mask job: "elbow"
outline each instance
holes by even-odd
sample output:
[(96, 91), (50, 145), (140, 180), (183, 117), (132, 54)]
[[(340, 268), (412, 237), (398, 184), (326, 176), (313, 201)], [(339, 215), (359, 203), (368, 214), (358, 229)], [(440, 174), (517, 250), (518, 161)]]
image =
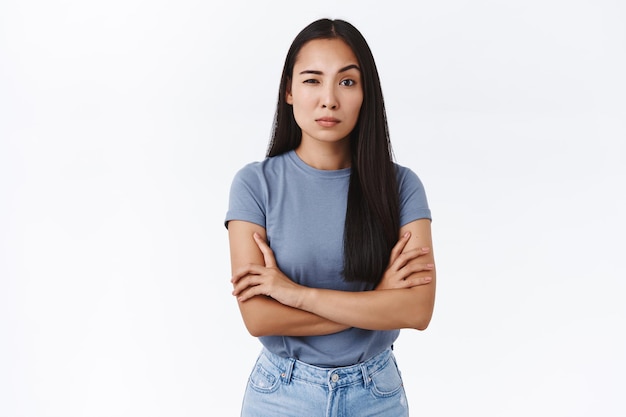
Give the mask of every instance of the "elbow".
[(269, 335), (266, 328), (261, 321), (252, 319), (244, 319), (244, 323), (247, 330), (250, 335), (254, 337), (260, 337)]
[(412, 328), (416, 330), (423, 331), (427, 329), (430, 323), (430, 318), (426, 319), (424, 319), (416, 321), (413, 325)]
[(431, 318), (431, 314), (416, 314), (411, 316), (409, 320), (402, 323), (402, 328), (414, 329), (417, 330), (422, 331), (427, 329), (430, 323)]
[(261, 320), (257, 320), (251, 315), (247, 314), (243, 314), (244, 312), (242, 309), (242, 317), (243, 323), (246, 329), (251, 336), (256, 337), (265, 336), (264, 331)]
[(271, 334), (260, 328), (254, 328), (246, 326), (248, 331), (251, 336), (256, 337), (268, 336)]
[[(427, 329), (431, 321), (434, 310), (434, 306), (435, 302), (434, 297), (434, 287), (433, 290), (430, 294), (419, 293), (419, 298), (411, 303), (407, 317), (409, 318), (409, 322), (406, 327), (422, 331)], [(415, 291), (420, 291), (418, 286)]]
[(259, 329), (255, 326), (245, 321), (244, 322), (245, 326), (248, 332), (251, 336), (256, 337), (262, 336), (260, 329)]
[(257, 338), (260, 337), (264, 336), (264, 333), (255, 329), (250, 329), (252, 328), (248, 327), (247, 328), (250, 335)]
[(260, 337), (269, 335), (268, 320), (266, 320), (262, 309), (264, 301), (262, 298), (254, 297), (254, 298), (238, 303), (243, 322), (249, 334), (254, 337)]
[(420, 308), (411, 315), (412, 319), (408, 324), (407, 327), (417, 330), (422, 331), (427, 329), (432, 319), (433, 309), (431, 308), (423, 309), (425, 308)]
[(426, 330), (430, 323), (431, 315), (421, 312), (409, 316), (400, 318), (399, 322), (392, 327), (395, 328), (402, 328), (419, 330), (421, 331)]

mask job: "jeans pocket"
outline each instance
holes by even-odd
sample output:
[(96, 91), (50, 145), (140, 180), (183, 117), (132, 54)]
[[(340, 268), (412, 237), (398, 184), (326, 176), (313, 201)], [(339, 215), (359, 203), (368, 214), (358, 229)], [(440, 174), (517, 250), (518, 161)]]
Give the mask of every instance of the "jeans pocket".
[(249, 386), (256, 391), (262, 393), (270, 393), (275, 391), (279, 387), (280, 381), (279, 377), (280, 371), (276, 370), (273, 366), (265, 361), (258, 360), (249, 378)]
[(394, 361), (391, 358), (385, 365), (385, 366), (374, 373), (370, 375), (370, 386), (373, 394), (378, 397), (389, 397), (395, 395), (403, 389), (403, 382), (399, 371)]

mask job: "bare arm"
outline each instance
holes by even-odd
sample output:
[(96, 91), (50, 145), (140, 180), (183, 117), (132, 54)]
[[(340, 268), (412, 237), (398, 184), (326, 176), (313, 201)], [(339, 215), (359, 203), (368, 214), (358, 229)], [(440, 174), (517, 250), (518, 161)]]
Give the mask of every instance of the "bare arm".
[[(239, 308), (246, 327), (251, 335), (256, 336), (276, 335), (293, 336), (305, 336), (322, 335), (334, 333), (347, 329), (352, 326), (337, 323), (312, 313), (285, 305), (263, 295), (258, 295), (244, 302), (239, 301)], [(266, 232), (264, 228), (258, 225), (243, 221), (230, 221), (228, 226), (231, 258), (231, 267), (233, 272), (252, 264), (264, 264), (264, 256), (252, 237), (255, 232), (266, 240)]]
[[(414, 328), (420, 330), (426, 329), (431, 319), (434, 307), (435, 293), (435, 278), (436, 272), (434, 268), (432, 270), (419, 272), (412, 277), (428, 275), (431, 279), (430, 285), (420, 285), (404, 289), (393, 289), (381, 291), (355, 292), (346, 292), (308, 288), (304, 291), (297, 308), (315, 313), (334, 321), (348, 325), (373, 330), (385, 330), (401, 328)], [(412, 238), (404, 251), (423, 247), (432, 248), (430, 220), (417, 220), (405, 226), (400, 233), (410, 231)], [(433, 251), (429, 250), (424, 256), (424, 262), (434, 263)]]
[[(426, 285), (416, 284), (408, 288), (361, 292), (347, 292), (303, 287), (292, 282), (277, 268), (270, 248), (265, 243), (259, 236), (256, 241), (264, 256), (264, 266), (252, 265), (245, 267), (234, 274), (235, 289), (234, 293), (243, 301), (259, 294), (269, 295), (282, 303), (323, 317), (333, 322), (348, 326), (374, 330), (405, 328), (425, 329), (429, 324), (434, 307), (435, 289), (435, 280), (434, 257), (431, 249), (420, 255), (420, 261), (434, 266), (412, 274), (407, 280), (418, 282), (426, 278), (431, 278)], [(404, 249), (404, 253), (423, 248), (432, 248), (430, 222), (427, 218), (409, 223), (400, 230), (401, 236), (410, 231), (410, 238)]]

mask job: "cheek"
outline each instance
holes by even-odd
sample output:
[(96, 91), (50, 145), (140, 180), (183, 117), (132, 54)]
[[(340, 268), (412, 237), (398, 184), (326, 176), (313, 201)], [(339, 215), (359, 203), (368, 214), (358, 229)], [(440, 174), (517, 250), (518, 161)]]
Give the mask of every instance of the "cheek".
[(307, 110), (311, 108), (311, 102), (312, 102), (311, 98), (304, 94), (293, 95), (292, 105), (294, 109), (294, 113), (296, 111), (309, 111)]
[(350, 104), (351, 111), (352, 115), (356, 118), (358, 118), (362, 104), (362, 97), (358, 97), (353, 99)]
[(299, 104), (301, 106), (305, 106), (314, 99), (314, 93), (313, 89), (309, 88), (304, 88), (299, 85), (292, 88), (292, 101)]
[(293, 111), (293, 115), (297, 125), (302, 128), (302, 123), (303, 123), (310, 117), (308, 117), (311, 113), (311, 111), (306, 104), (306, 103), (301, 100), (294, 100), (292, 107)]

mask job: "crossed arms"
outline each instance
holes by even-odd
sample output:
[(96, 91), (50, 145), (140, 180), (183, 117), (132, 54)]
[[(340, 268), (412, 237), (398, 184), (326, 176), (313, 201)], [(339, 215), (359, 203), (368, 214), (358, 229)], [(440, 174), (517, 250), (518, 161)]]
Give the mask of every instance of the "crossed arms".
[(425, 329), (429, 324), (434, 308), (436, 274), (432, 246), (430, 219), (420, 219), (401, 227), (398, 244), (392, 250), (390, 263), (379, 285), (373, 291), (355, 292), (310, 288), (295, 283), (277, 268), (273, 253), (266, 243), (266, 233), (263, 227), (246, 221), (229, 221), (229, 229), (233, 293), (237, 298), (242, 317), (249, 332), (254, 336), (280, 335), (289, 336), (307, 336), (331, 334), (352, 327), (374, 330), (384, 330), (404, 328)]

